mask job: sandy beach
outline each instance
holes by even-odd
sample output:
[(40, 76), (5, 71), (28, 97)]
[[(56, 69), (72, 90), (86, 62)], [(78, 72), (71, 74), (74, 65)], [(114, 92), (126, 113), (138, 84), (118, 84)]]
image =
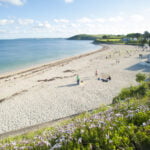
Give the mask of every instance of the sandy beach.
[[(109, 104), (112, 102), (112, 98), (118, 94), (122, 88), (137, 84), (135, 81), (135, 76), (138, 72), (149, 73), (150, 67), (142, 65), (141, 62), (145, 60), (146, 56), (149, 52), (143, 51), (136, 46), (120, 45), (103, 45), (103, 49), (89, 53), (68, 58), (25, 70), (4, 75), (0, 75), (0, 134), (10, 131), (19, 129), (53, 120), (71, 115), (92, 109), (96, 108), (104, 104)], [(99, 77), (101, 78), (109, 74), (112, 78), (112, 80), (108, 82), (103, 82), (96, 79)], [(83, 83), (78, 86), (76, 83), (76, 75), (78, 74)], [(143, 54), (144, 58), (143, 60), (139, 60), (139, 54)], [(98, 70), (98, 77), (95, 77), (95, 71)]]

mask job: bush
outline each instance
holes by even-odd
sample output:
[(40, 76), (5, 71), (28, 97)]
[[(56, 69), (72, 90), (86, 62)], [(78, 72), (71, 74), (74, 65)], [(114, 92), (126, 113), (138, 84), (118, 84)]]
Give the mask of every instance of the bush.
[(131, 121), (134, 125), (138, 126), (141, 126), (142, 124), (147, 122), (150, 118), (150, 111), (146, 111), (148, 112), (139, 112), (132, 117), (134, 118), (129, 118), (129, 123), (131, 123)]
[(116, 103), (121, 100), (125, 100), (133, 98), (141, 98), (147, 95), (148, 94), (150, 94), (150, 90), (149, 83), (143, 83), (138, 86), (132, 86), (128, 88), (124, 88), (118, 96), (114, 97), (113, 102), (113, 104)]
[(137, 82), (141, 82), (145, 80), (146, 80), (146, 75), (141, 73), (138, 73), (136, 76), (136, 80)]

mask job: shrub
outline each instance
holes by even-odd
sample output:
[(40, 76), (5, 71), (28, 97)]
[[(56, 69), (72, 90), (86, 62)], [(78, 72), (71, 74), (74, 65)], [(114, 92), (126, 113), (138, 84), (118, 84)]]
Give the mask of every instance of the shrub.
[(143, 83), (138, 86), (130, 86), (132, 87), (122, 89), (122, 90), (118, 96), (114, 97), (113, 102), (114, 103), (116, 103), (121, 100), (126, 100), (132, 98), (141, 98), (145, 96), (149, 93), (150, 95), (150, 90), (149, 83)]
[(136, 80), (137, 82), (141, 82), (145, 80), (146, 79), (146, 75), (141, 73), (138, 73), (136, 76)]
[(133, 118), (129, 118), (129, 124), (131, 121), (134, 125), (138, 126), (141, 126), (142, 124), (147, 122), (150, 118), (150, 111), (146, 111), (148, 112), (140, 112), (134, 115)]

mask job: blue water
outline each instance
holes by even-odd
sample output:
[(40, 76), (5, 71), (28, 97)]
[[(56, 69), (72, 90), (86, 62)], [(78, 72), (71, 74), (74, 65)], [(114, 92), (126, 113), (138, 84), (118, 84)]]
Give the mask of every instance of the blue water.
[(21, 69), (46, 62), (49, 62), (53, 60), (56, 60), (70, 56), (83, 53), (90, 51), (99, 49), (100, 47), (96, 45), (92, 44), (92, 41), (79, 41), (75, 40), (57, 39), (16, 39), (14, 40), (0, 40), (0, 73), (8, 72), (14, 70)]

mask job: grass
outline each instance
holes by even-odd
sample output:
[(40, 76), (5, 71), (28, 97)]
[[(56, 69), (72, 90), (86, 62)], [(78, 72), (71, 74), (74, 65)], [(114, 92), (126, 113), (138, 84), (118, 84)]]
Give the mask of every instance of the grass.
[(120, 39), (97, 39), (93, 42), (96, 43), (101, 43), (114, 44), (126, 44)]

